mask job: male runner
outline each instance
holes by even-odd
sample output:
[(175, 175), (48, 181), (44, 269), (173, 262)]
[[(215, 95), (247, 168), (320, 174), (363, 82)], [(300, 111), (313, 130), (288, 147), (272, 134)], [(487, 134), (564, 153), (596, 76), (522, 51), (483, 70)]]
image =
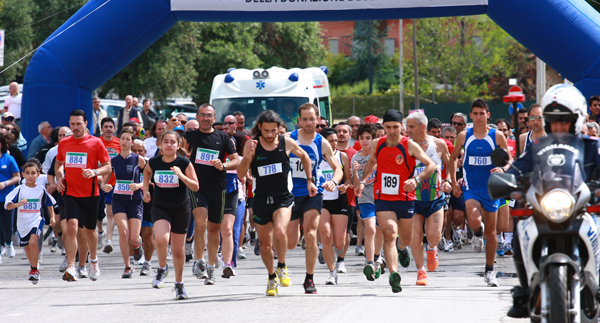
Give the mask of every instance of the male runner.
[[(115, 223), (112, 210), (112, 199), (113, 191), (106, 193), (100, 189), (99, 214), (98, 225), (99, 239), (98, 246), (100, 250), (103, 243), (103, 239), (106, 238), (106, 242), (103, 251), (108, 254), (108, 253), (112, 252), (113, 248), (111, 241), (113, 235)], [(102, 136), (100, 138), (109, 155), (110, 159), (116, 156), (120, 153), (120, 139), (114, 136), (115, 128), (115, 123), (113, 119), (109, 117), (101, 119)], [(107, 228), (107, 233), (103, 233), (102, 226), (105, 204), (106, 206)], [(112, 174), (109, 183), (114, 187), (116, 179)]]

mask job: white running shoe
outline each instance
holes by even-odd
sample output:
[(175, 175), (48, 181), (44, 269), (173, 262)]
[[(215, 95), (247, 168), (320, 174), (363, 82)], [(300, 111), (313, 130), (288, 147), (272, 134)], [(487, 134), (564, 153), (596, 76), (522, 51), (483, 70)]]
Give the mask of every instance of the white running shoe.
[(337, 285), (338, 277), (337, 275), (334, 270), (334, 272), (331, 272), (329, 276), (326, 281), (326, 285)]
[(344, 260), (339, 262), (336, 262), (336, 272), (339, 273), (346, 273), (347, 271)]
[(91, 260), (90, 263), (90, 272), (89, 276), (92, 281), (96, 281), (98, 279), (100, 275), (100, 271), (98, 261), (92, 262)]
[(494, 271), (488, 271), (484, 276), (484, 280), (490, 288), (491, 287), (498, 287), (499, 285), (496, 276), (496, 272)]
[(13, 258), (16, 254), (13, 244), (10, 244), (7, 249), (8, 249), (7, 254), (10, 257), (8, 258)]

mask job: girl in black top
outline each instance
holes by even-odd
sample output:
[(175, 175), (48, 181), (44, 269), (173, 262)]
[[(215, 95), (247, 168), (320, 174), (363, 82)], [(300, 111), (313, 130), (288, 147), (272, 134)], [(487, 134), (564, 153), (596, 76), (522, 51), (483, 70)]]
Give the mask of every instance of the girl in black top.
[[(153, 200), (152, 212), (153, 227), (159, 264), (158, 270), (152, 284), (156, 288), (161, 288), (164, 284), (164, 278), (168, 275), (167, 256), (169, 240), (171, 240), (171, 247), (176, 278), (175, 286), (176, 294), (176, 299), (186, 299), (187, 295), (183, 286), (183, 270), (185, 258), (185, 238), (191, 215), (190, 210), (190, 202), (187, 190), (197, 191), (199, 186), (195, 171), (189, 160), (176, 155), (180, 142), (180, 136), (175, 132), (170, 130), (162, 133), (159, 139), (160, 147), (163, 155), (151, 158), (147, 166), (144, 170), (143, 182), (144, 201), (147, 203)], [(150, 179), (154, 185), (154, 195), (150, 196), (149, 187)]]

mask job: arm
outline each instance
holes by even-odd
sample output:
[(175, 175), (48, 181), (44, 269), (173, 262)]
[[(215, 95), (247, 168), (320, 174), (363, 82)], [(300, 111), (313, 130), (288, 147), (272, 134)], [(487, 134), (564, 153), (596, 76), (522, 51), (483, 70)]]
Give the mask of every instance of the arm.
[(113, 189), (112, 185), (108, 184), (108, 183), (113, 172), (111, 167), (111, 171), (109, 174), (101, 175), (103, 176), (98, 176), (98, 180), (100, 188), (105, 192), (108, 193)]
[(255, 154), (255, 150), (257, 146), (258, 141), (256, 140), (248, 140), (244, 146), (244, 155), (247, 158), (243, 158), (237, 169), (238, 174), (238, 178), (241, 175), (245, 174), (249, 171), (251, 166), (251, 162), (254, 158)]
[[(185, 170), (185, 174), (181, 172), (181, 171), (178, 166), (173, 166), (172, 169), (175, 173), (185, 184), (188, 188), (189, 189), (193, 191), (197, 191), (199, 190), (199, 186), (198, 179), (192, 164), (190, 162)], [(144, 180), (145, 182), (145, 177)]]
[(527, 133), (523, 134), (520, 134), (518, 139), (519, 141), (520, 146), (519, 147), (519, 155), (523, 152), (525, 148), (526, 142)]
[(408, 141), (408, 154), (420, 160), (426, 167), (421, 173), (417, 176), (419, 180), (413, 177), (404, 182), (404, 189), (407, 191), (413, 191), (421, 181), (426, 179), (430, 177), (437, 168), (436, 164), (429, 158), (426, 153), (422, 150), (420, 146), (413, 141)]
[[(509, 152), (508, 146), (507, 143), (505, 136), (498, 131), (496, 133), (496, 142), (498, 146), (504, 149), (508, 152)], [(509, 160), (507, 164), (502, 167), (496, 167), (491, 170), (491, 172), (505, 172), (505, 171), (510, 165), (512, 161), (512, 157), (510, 153), (508, 153)]]
[(225, 164), (220, 160), (219, 159), (211, 160), (211, 162), (215, 168), (222, 171), (227, 170), (233, 170), (237, 169), (240, 164), (241, 159), (237, 153), (234, 153), (228, 156), (228, 157), (230, 161)]
[(351, 184), (351, 178), (352, 174), (351, 172), (349, 159), (347, 155), (343, 152), (340, 153), (340, 154), (343, 167), (342, 166), (343, 174), (343, 182), (338, 185), (338, 190), (341, 194), (345, 193), (348, 188)]
[(143, 201), (147, 203), (151, 202), (151, 195), (149, 191), (149, 188), (150, 178), (152, 175), (152, 170), (149, 164), (144, 168), (143, 177)]
[[(440, 152), (441, 158), (443, 162), (447, 165), (451, 163), (455, 163), (457, 161), (451, 161), (450, 158), (450, 154), (448, 150), (448, 148), (446, 144), (443, 140), (436, 140), (437, 147), (437, 151)], [(452, 189), (452, 185), (447, 181), (451, 181), (451, 177), (448, 171), (448, 167), (446, 167), (445, 181), (443, 182), (442, 186), (442, 190), (446, 193), (450, 193)]]
[(460, 186), (457, 182), (456, 177), (456, 168), (457, 164), (456, 164), (458, 157), (461, 152), (462, 148), (463, 148), (466, 135), (466, 131), (462, 131), (457, 138), (455, 147), (450, 157), (450, 163), (447, 163), (448, 171), (450, 174), (453, 187), (454, 195), (458, 197), (462, 193)]
[(110, 175), (112, 172), (110, 161), (106, 161), (108, 162), (101, 163), (100, 167), (94, 170), (95, 169), (83, 169), (82, 174), (83, 178), (88, 179), (98, 176), (103, 175)]
[(312, 167), (310, 159), (307, 153), (301, 148), (298, 145), (294, 140), (288, 137), (285, 137), (286, 143), (286, 149), (288, 154), (292, 153), (300, 158), (302, 162), (307, 178), (307, 186), (310, 197), (315, 196), (318, 190), (313, 180), (315, 180), (312, 176)]
[(362, 178), (359, 179), (359, 184), (355, 188), (355, 193), (357, 197), (361, 197), (364, 189), (365, 184), (366, 180), (370, 177), (375, 168), (377, 164), (377, 159), (376, 154), (378, 141), (374, 140), (371, 144), (371, 152), (370, 157), (364, 169), (363, 173)]
[[(146, 159), (141, 156), (139, 156), (138, 159), (138, 165), (139, 169), (144, 170), (146, 165)], [(133, 191), (135, 191), (142, 188), (143, 187), (143, 183), (134, 183), (130, 184), (130, 189)]]
[(19, 181), (20, 180), (20, 176), (18, 172), (14, 172), (16, 173), (12, 173), (12, 177), (10, 179), (0, 183), (0, 190), (4, 190), (7, 187), (12, 185), (16, 185)]
[(322, 140), (322, 146), (323, 156), (330, 166), (334, 172), (334, 174), (331, 181), (325, 182), (322, 186), (329, 191), (333, 191), (341, 182), (343, 178), (343, 171), (339, 167), (336, 160), (335, 161), (333, 150), (330, 145), (326, 140)]

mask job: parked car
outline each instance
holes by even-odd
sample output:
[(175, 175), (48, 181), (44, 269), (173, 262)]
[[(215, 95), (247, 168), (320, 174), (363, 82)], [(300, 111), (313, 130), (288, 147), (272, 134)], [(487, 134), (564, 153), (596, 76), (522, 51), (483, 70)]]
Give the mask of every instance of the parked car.
[(107, 115), (112, 118), (116, 121), (117, 116), (120, 109), (126, 106), (126, 104), (124, 100), (119, 100), (101, 99), (100, 102), (101, 108), (107, 111)]
[(168, 119), (175, 116), (180, 113), (184, 113), (188, 118), (188, 120), (195, 120), (198, 108), (194, 106), (188, 105), (178, 104), (172, 103), (168, 103), (164, 106), (158, 106), (158, 113), (161, 119), (167, 120)]

